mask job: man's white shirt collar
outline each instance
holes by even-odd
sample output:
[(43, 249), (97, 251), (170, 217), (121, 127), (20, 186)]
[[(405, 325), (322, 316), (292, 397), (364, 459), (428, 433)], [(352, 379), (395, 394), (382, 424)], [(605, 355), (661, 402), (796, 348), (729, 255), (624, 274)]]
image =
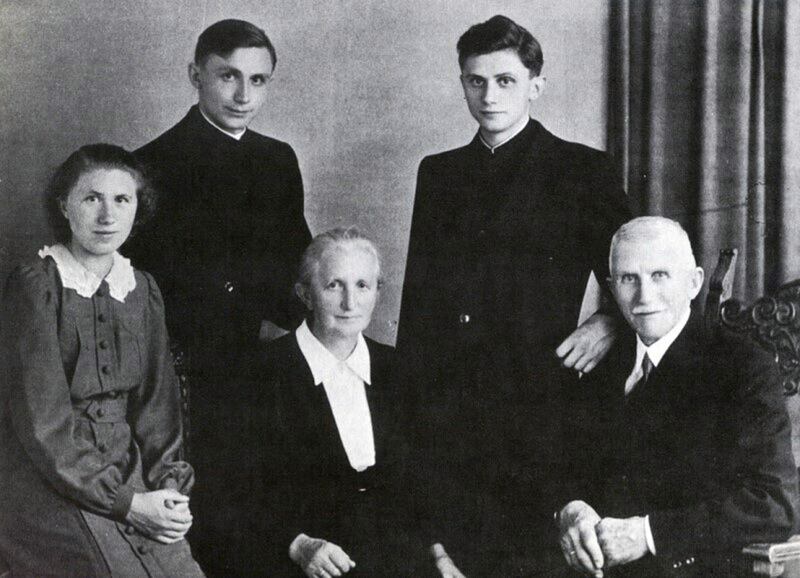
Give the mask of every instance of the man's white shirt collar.
[(342, 361), (337, 358), (315, 337), (304, 320), (300, 327), (296, 331), (296, 338), (301, 351), (307, 361), (312, 373), (315, 385), (319, 385), (334, 375), (340, 364), (344, 364), (360, 379), (367, 384), (371, 384), (370, 358), (368, 348), (363, 335), (359, 333), (356, 347), (347, 359)]
[(669, 348), (684, 329), (689, 319), (692, 307), (688, 307), (686, 311), (673, 328), (658, 340), (648, 347), (641, 340), (638, 334), (636, 336), (636, 358), (632, 370), (625, 383), (625, 395), (629, 394), (639, 382), (643, 375), (642, 368), (642, 362), (646, 352), (654, 368), (657, 367)]
[(654, 367), (657, 367), (669, 348), (675, 341), (686, 325), (689, 319), (691, 311), (691, 307), (687, 307), (687, 309), (673, 328), (658, 340), (649, 346), (644, 344), (638, 334), (636, 335), (637, 345), (637, 354), (635, 367), (640, 367), (645, 354), (647, 354)]
[(247, 127), (238, 133), (233, 133), (224, 129), (220, 127), (216, 124), (206, 115), (198, 103), (198, 109), (205, 120), (213, 127), (228, 136), (238, 141), (242, 138), (247, 129)]

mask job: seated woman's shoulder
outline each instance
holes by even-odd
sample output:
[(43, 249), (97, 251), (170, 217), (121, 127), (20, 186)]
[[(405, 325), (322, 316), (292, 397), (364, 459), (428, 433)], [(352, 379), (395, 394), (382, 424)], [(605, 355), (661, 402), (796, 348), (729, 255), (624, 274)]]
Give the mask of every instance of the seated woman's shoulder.
[(5, 285), (5, 290), (32, 290), (41, 287), (45, 287), (53, 284), (57, 278), (57, 269), (54, 261), (48, 258), (44, 259), (36, 257), (16, 266), (7, 277)]
[(378, 357), (390, 361), (394, 359), (395, 355), (395, 348), (389, 345), (380, 342), (366, 336), (364, 336), (371, 357)]

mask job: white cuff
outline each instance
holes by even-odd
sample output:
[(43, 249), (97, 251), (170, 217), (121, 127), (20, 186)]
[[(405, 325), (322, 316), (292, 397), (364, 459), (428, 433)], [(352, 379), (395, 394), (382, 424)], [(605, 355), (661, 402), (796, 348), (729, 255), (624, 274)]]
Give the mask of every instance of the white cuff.
[(646, 515), (643, 520), (645, 532), (645, 536), (648, 549), (653, 556), (657, 555), (656, 554), (656, 549), (649, 521), (649, 515)]

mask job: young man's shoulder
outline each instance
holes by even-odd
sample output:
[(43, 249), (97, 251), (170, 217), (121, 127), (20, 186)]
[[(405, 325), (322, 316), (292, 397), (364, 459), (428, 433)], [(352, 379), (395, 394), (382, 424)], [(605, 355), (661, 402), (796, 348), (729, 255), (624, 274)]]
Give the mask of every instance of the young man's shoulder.
[[(178, 154), (194, 147), (203, 146), (206, 139), (198, 139), (199, 134), (206, 131), (207, 127), (200, 124), (207, 121), (199, 117), (193, 108), (179, 121), (160, 135), (135, 151), (136, 156), (147, 160), (152, 158), (156, 159), (165, 155)], [(284, 158), (288, 160), (296, 159), (296, 156), (291, 146), (285, 142), (248, 128), (242, 138), (243, 142), (278, 159)]]

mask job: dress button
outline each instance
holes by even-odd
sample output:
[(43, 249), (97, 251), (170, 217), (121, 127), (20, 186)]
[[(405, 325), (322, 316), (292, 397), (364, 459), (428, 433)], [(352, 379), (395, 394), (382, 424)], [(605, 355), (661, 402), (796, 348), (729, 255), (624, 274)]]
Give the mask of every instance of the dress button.
[(234, 288), (234, 284), (230, 281), (226, 281), (223, 287), (224, 287), (225, 291), (229, 293), (233, 292)]
[(98, 288), (95, 294), (98, 297), (102, 297), (104, 296), (104, 292), (101, 286), (100, 288)]
[(125, 533), (128, 535), (133, 535), (135, 532), (135, 528), (131, 525), (127, 525), (125, 528)]
[(100, 323), (107, 321), (105, 320), (107, 319), (105, 314), (101, 313), (100, 313), (97, 318)]
[(98, 345), (101, 350), (106, 350), (108, 347), (108, 342), (105, 340), (101, 340)]
[(459, 317), (459, 322), (462, 324), (466, 324), (470, 322), (470, 315), (466, 314), (461, 314)]
[(103, 417), (105, 414), (105, 412), (103, 408), (101, 407), (102, 408), (98, 408), (96, 414), (99, 417)]
[(105, 375), (109, 375), (111, 372), (110, 367), (107, 365), (105, 365), (101, 367), (101, 372)]
[(148, 553), (149, 552), (149, 548), (147, 546), (143, 545), (139, 545), (138, 547), (137, 545), (137, 551), (140, 555), (144, 555)]

